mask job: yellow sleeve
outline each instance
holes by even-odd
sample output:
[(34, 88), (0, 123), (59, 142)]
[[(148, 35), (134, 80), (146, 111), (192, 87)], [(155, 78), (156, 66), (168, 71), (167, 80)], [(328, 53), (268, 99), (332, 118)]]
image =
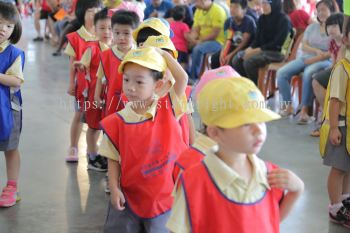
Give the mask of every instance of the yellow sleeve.
[(71, 57), (75, 58), (76, 56), (76, 54), (71, 44), (68, 42), (66, 47), (64, 53)]
[(91, 48), (87, 48), (84, 52), (79, 62), (83, 64), (86, 67), (90, 67), (92, 56), (92, 52)]
[(102, 64), (102, 63), (100, 60), (99, 66), (97, 72), (97, 78), (100, 79), (101, 79), (105, 76)]
[(171, 214), (166, 226), (171, 232), (178, 233), (190, 233), (191, 229), (189, 219), (186, 202), (185, 195), (182, 186), (180, 186), (177, 191), (176, 194), (174, 204), (172, 208)]
[(113, 144), (110, 140), (106, 135), (104, 135), (101, 143), (99, 149), (98, 154), (99, 154), (107, 158), (113, 160), (121, 162), (120, 161), (120, 155), (119, 153)]
[(24, 80), (22, 68), (22, 60), (21, 56), (18, 56), (13, 64), (9, 67), (5, 73), (7, 75), (15, 76), (16, 77), (22, 80), (22, 84), (24, 81)]
[(344, 7), (343, 5), (344, 10), (344, 14), (348, 16), (350, 16), (350, 1), (349, 0), (345, 0), (343, 1)]
[(188, 111), (188, 107), (186, 94), (184, 92), (183, 95), (180, 97), (178, 97), (173, 87), (171, 87), (169, 91), (171, 101), (173, 110), (174, 110), (175, 116), (178, 120), (184, 113), (185, 115)]
[(213, 27), (222, 28), (223, 28), (226, 18), (226, 14), (224, 9), (221, 6), (217, 5), (216, 6), (213, 10), (212, 15), (212, 23)]
[(200, 14), (200, 10), (197, 9), (195, 12), (193, 22), (193, 27), (198, 27), (199, 26)]
[(336, 65), (332, 73), (330, 83), (330, 98), (336, 98), (340, 101), (344, 103), (346, 103), (346, 91), (347, 87), (348, 75), (345, 70), (343, 66), (344, 65)]

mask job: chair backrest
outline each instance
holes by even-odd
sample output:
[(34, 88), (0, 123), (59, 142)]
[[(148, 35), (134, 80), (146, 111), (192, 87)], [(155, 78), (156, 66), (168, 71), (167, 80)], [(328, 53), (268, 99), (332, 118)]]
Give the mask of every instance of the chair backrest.
[(281, 52), (286, 58), (289, 57), (290, 53), (291, 53), (292, 47), (294, 43), (296, 32), (297, 31), (293, 28), (288, 34), (282, 46)]
[(298, 49), (303, 39), (303, 34), (305, 33), (302, 33), (298, 35), (297, 38), (295, 38), (291, 51), (291, 52), (288, 58), (287, 57), (287, 61), (290, 61), (295, 59), (297, 54)]

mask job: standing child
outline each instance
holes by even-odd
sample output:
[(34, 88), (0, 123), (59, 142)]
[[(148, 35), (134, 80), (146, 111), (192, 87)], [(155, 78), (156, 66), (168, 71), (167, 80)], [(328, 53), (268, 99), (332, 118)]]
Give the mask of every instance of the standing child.
[(190, 31), (189, 27), (184, 21), (186, 14), (186, 10), (185, 6), (176, 6), (176, 7), (172, 9), (172, 16), (174, 20), (170, 22), (170, 27), (174, 33), (174, 38), (173, 36), (172, 40), (178, 52), (178, 57), (177, 59), (178, 61), (184, 69), (187, 69), (188, 59), (188, 52), (187, 41), (186, 37)]
[(139, 20), (138, 16), (135, 12), (120, 10), (114, 13), (112, 17), (113, 45), (110, 49), (101, 53), (100, 58), (100, 64), (97, 73), (97, 81), (95, 95), (95, 101), (101, 106), (99, 103), (104, 103), (102, 107), (103, 111), (102, 116), (103, 118), (120, 110), (125, 106), (122, 104), (120, 97), (122, 90), (122, 75), (118, 72), (118, 68), (125, 54), (134, 47), (134, 43), (132, 35), (133, 30), (137, 27)]
[(22, 102), (20, 87), (24, 80), (23, 77), (23, 68), (25, 59), (24, 52), (12, 45), (17, 43), (21, 39), (22, 29), (19, 13), (13, 4), (0, 2), (0, 88), (0, 151), (4, 151), (6, 160), (7, 178), (7, 185), (3, 190), (0, 197), (0, 207), (10, 207), (16, 204), (20, 199), (17, 186), (20, 166), (20, 154), (18, 150), (18, 146), (21, 132), (22, 122), (22, 112), (21, 108)]
[[(323, 164), (331, 167), (328, 179), (328, 192), (330, 201), (329, 212), (330, 221), (341, 224), (346, 227), (350, 228), (350, 142), (349, 129), (350, 119), (350, 93), (349, 89), (350, 85), (349, 79), (350, 67), (350, 58), (348, 52), (346, 57), (337, 63), (332, 72), (327, 89), (324, 106), (323, 117), (323, 123), (320, 132), (320, 151), (323, 158)], [(349, 39), (350, 25), (349, 22), (345, 29), (345, 34)], [(345, 43), (347, 51), (350, 49), (350, 43), (348, 39)]]
[(172, 232), (191, 232), (222, 233), (229, 232), (233, 229), (237, 232), (261, 232), (278, 233), (280, 222), (287, 216), (295, 202), (302, 192), (304, 186), (302, 181), (291, 171), (279, 168), (272, 164), (264, 161), (255, 155), (260, 151), (266, 138), (266, 122), (280, 118), (279, 116), (266, 108), (264, 98), (253, 82), (245, 78), (236, 77), (227, 79), (218, 79), (208, 82), (198, 94), (197, 104), (201, 119), (207, 127), (208, 136), (218, 143), (218, 151), (208, 153), (203, 162), (196, 165), (183, 173), (180, 179), (180, 186), (177, 191), (175, 202), (170, 219), (167, 225)]
[[(185, 91), (188, 78), (186, 73), (173, 57), (168, 53), (152, 47), (132, 50), (126, 55), (118, 70), (123, 73), (123, 90), (129, 101), (123, 110), (104, 119), (101, 124), (103, 130), (105, 134), (100, 149), (100, 153), (108, 158), (108, 172), (110, 181), (111, 201), (105, 225), (104, 232), (125, 233), (143, 232), (152, 233), (156, 232), (163, 233), (168, 232), (165, 227), (173, 201), (171, 195), (174, 185), (172, 174), (174, 163), (180, 153), (187, 147), (182, 139), (182, 132), (177, 120), (186, 112), (186, 102)], [(163, 76), (168, 66), (176, 82), (170, 89), (168, 94), (163, 97), (157, 96), (158, 90), (162, 89), (164, 81)]]
[(68, 43), (65, 52), (70, 58), (70, 79), (68, 93), (70, 95), (75, 96), (75, 105), (76, 111), (73, 118), (70, 131), (70, 146), (66, 160), (68, 162), (78, 162), (78, 144), (82, 128), (82, 123), (81, 121), (83, 113), (84, 102), (87, 95), (88, 85), (85, 72), (83, 72), (76, 70), (74, 63), (81, 60), (83, 54), (89, 46), (93, 46), (96, 41), (96, 37), (94, 35), (94, 16), (99, 11), (101, 4), (100, 0), (78, 0), (75, 13), (78, 20), (82, 26), (78, 31), (67, 34)]

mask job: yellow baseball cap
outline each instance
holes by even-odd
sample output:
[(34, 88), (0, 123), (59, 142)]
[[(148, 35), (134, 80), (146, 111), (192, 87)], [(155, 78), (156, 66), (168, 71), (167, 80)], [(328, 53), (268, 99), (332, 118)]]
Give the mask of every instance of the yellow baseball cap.
[(145, 42), (144, 42), (143, 46), (150, 46), (157, 47), (157, 48), (170, 50), (173, 54), (173, 56), (176, 60), (178, 56), (178, 53), (173, 43), (169, 37), (164, 35), (159, 35), (161, 36), (149, 36)]
[(133, 35), (134, 40), (136, 41), (139, 31), (145, 28), (149, 27), (157, 31), (162, 35), (168, 36), (168, 37), (172, 38), (174, 34), (170, 28), (170, 26), (168, 22), (166, 20), (158, 18), (153, 18), (153, 17), (143, 21), (138, 27), (138, 28), (134, 30), (132, 35)]
[(158, 71), (163, 73), (166, 69), (167, 67), (166, 62), (163, 57), (159, 52), (157, 52), (155, 48), (151, 47), (147, 47), (143, 48), (139, 48), (131, 50), (126, 54), (122, 62), (119, 66), (118, 72), (123, 73), (123, 69), (126, 63), (132, 62), (147, 68)]
[(218, 79), (208, 82), (198, 94), (197, 103), (198, 110), (203, 123), (209, 126), (217, 126), (223, 128), (235, 128), (246, 124), (267, 122), (281, 118), (280, 116), (267, 108), (267, 104), (260, 91), (252, 81), (248, 79), (240, 77), (234, 77), (236, 78)]

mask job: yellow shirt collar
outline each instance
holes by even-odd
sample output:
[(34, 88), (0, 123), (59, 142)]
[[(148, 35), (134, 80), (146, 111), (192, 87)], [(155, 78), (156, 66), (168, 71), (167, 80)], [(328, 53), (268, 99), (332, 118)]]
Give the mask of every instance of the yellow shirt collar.
[(100, 41), (99, 40), (99, 45), (102, 52), (108, 50), (110, 47), (106, 44)]
[[(218, 186), (223, 188), (222, 192), (228, 189), (232, 183), (238, 180), (242, 180), (242, 178), (237, 172), (232, 169), (224, 162), (212, 152), (207, 152), (206, 158), (204, 159), (205, 163), (212, 174), (216, 182), (218, 182)], [(251, 162), (253, 166), (253, 173), (251, 179), (255, 179), (256, 183), (258, 183), (264, 186), (269, 189), (270, 188), (267, 179), (267, 169), (265, 163), (254, 155), (248, 155), (248, 158)]]
[(92, 34), (88, 31), (87, 30), (84, 26), (81, 26), (79, 30), (77, 32), (81, 38), (82, 37), (84, 40), (89, 41), (95, 41), (96, 39), (95, 35)]
[[(125, 55), (125, 53), (124, 53), (119, 50), (118, 51), (117, 45), (113, 45), (115, 46), (112, 46), (112, 51), (115, 55), (116, 56), (121, 60), (123, 60), (123, 59)], [(132, 44), (131, 49), (129, 50), (137, 48), (135, 44)]]
[(9, 46), (10, 42), (7, 40), (5, 41), (0, 44), (0, 52), (2, 52)]
[(134, 103), (135, 104), (138, 104), (134, 102), (128, 102), (125, 106), (125, 108), (124, 108), (129, 119), (134, 122), (139, 122), (151, 118), (153, 121), (156, 114), (158, 101), (159, 98), (156, 97), (152, 104), (144, 114), (139, 114), (134, 111), (132, 107)]

